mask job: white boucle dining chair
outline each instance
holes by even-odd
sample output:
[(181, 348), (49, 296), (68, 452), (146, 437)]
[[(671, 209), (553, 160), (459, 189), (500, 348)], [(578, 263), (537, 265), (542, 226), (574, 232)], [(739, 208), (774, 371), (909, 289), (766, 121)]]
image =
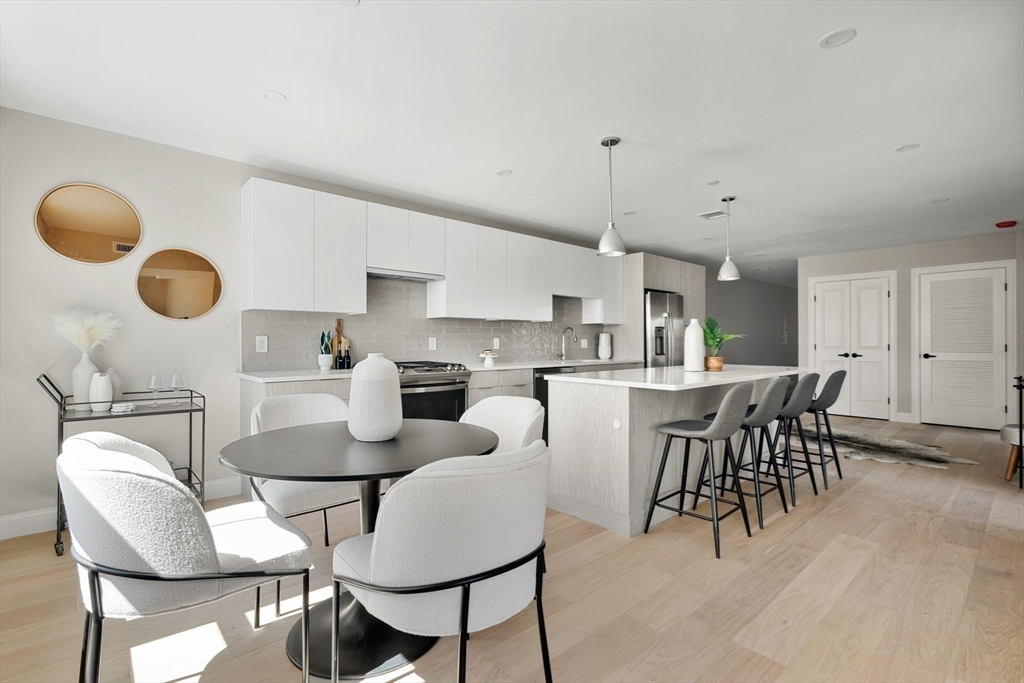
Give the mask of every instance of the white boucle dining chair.
[(90, 432), (67, 439), (55, 464), (66, 507), (72, 540), (71, 555), (79, 565), (80, 586), (86, 611), (79, 675), (79, 683), (99, 681), (103, 619), (108, 617), (128, 619), (167, 613), (210, 602), (284, 576), (302, 576), (303, 682), (308, 680), (309, 576), (312, 559), (310, 538), (263, 502), (249, 502), (204, 512), (195, 496), (174, 476), (165, 458), (149, 447), (109, 433)]
[(369, 613), (400, 631), (425, 636), (459, 635), (458, 681), (465, 682), (468, 633), (486, 629), (508, 619), (536, 600), (545, 681), (552, 682), (541, 595), (544, 569), (543, 537), (551, 453), (540, 439), (525, 448), (499, 454), (451, 458), (426, 465), (393, 484), (381, 502), (374, 533), (349, 538), (335, 548), (332, 621), (334, 681), (337, 681), (340, 586), (345, 585)]
[(499, 437), (499, 444), (494, 452), (499, 453), (521, 449), (542, 438), (545, 410), (539, 401), (531, 398), (507, 396), (495, 396), (484, 398), (465, 412), (460, 419), (461, 422), (486, 428), (496, 433)]

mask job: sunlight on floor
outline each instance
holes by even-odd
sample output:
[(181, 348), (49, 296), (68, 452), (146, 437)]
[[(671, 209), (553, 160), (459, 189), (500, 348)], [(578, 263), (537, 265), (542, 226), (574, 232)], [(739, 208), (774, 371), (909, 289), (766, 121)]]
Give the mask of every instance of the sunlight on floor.
[(410, 663), (405, 666), (385, 674), (364, 679), (363, 683), (425, 683), (423, 678), (414, 673), (415, 669), (415, 665)]
[[(287, 598), (282, 598), (281, 605), (281, 617), (275, 617), (274, 601), (275, 589), (274, 584), (269, 584), (262, 590), (261, 623), (261, 628), (280, 619), (293, 619), (301, 613), (302, 599), (301, 595), (297, 595)], [(331, 586), (327, 586), (310, 591), (310, 607), (322, 601), (331, 599)], [(248, 610), (245, 614), (251, 628), (254, 624), (254, 610)]]
[(133, 647), (130, 651), (131, 665), (131, 680), (137, 683), (186, 683), (198, 680), (205, 668), (216, 655), (228, 646), (217, 623), (214, 622)]

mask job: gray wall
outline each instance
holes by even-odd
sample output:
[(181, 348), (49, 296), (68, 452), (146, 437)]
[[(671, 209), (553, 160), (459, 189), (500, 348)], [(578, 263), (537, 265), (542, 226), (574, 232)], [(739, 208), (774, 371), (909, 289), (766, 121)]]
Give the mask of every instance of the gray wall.
[[(798, 266), (798, 294), (800, 329), (800, 365), (810, 365), (812, 361), (810, 351), (810, 333), (807, 328), (808, 314), (808, 278), (814, 277), (897, 270), (896, 312), (897, 374), (897, 411), (904, 413), (910, 413), (912, 400), (911, 371), (911, 272), (913, 268), (1014, 259), (1016, 254), (1018, 278), (1023, 279), (1020, 275), (1022, 258), (1017, 242), (1019, 238), (1011, 232), (980, 237), (799, 259)], [(1018, 321), (1022, 300), (1018, 297)]]
[[(728, 341), (721, 351), (726, 363), (795, 366), (798, 361), (798, 312), (796, 288), (777, 285), (747, 278), (729, 282), (718, 282), (716, 269), (708, 268), (706, 272), (706, 315), (715, 318), (725, 332), (745, 334), (745, 338)], [(788, 334), (785, 341), (783, 332), (784, 320), (788, 323)]]
[[(582, 300), (554, 296), (553, 321), (544, 323), (426, 318), (426, 283), (374, 278), (368, 280), (367, 314), (346, 316), (317, 313), (267, 311), (243, 311), (241, 315), (242, 369), (246, 371), (316, 369), (319, 335), (323, 329), (333, 330), (337, 316), (344, 320), (343, 335), (352, 341), (352, 361), (362, 360), (370, 352), (382, 352), (391, 360), (430, 360), (478, 364), (483, 361), (477, 355), (484, 349), (491, 348), (495, 337), (500, 339), (500, 362), (542, 360), (551, 360), (561, 348), (561, 331), (571, 325), (580, 340), (586, 339), (588, 347), (584, 349), (567, 335), (566, 354), (570, 360), (597, 358), (598, 335), (602, 330), (602, 325), (582, 325)], [(268, 352), (257, 354), (254, 349), (257, 335), (268, 335)], [(428, 351), (428, 336), (437, 338), (437, 351)]]

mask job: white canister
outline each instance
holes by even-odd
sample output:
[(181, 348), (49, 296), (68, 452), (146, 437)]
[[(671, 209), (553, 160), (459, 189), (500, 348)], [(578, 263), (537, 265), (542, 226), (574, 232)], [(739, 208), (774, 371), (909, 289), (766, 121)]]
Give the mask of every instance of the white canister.
[(114, 401), (120, 401), (123, 396), (123, 392), (124, 384), (122, 379), (114, 367), (109, 367), (106, 373), (110, 379), (112, 390), (112, 397)]
[(98, 368), (91, 360), (88, 352), (83, 352), (80, 361), (72, 370), (72, 392), (73, 396), (72, 401), (78, 405), (73, 406), (73, 409), (79, 411), (86, 411), (91, 410), (89, 403), (89, 393), (91, 381), (94, 374), (98, 372)]
[(704, 337), (703, 330), (698, 319), (692, 319), (687, 327), (684, 334), (684, 371), (689, 372), (702, 372), (705, 370), (704, 363)]
[(89, 392), (89, 398), (91, 409), (97, 412), (105, 412), (110, 410), (112, 402), (112, 386), (110, 378), (107, 374), (97, 372), (92, 375)]
[(398, 371), (396, 365), (381, 353), (370, 353), (366, 359), (356, 364), (353, 369), (350, 393), (348, 427), (351, 434), (359, 441), (372, 442), (391, 440), (401, 430), (403, 415)]
[(611, 337), (611, 333), (599, 333), (598, 357), (602, 360), (609, 360), (612, 356)]

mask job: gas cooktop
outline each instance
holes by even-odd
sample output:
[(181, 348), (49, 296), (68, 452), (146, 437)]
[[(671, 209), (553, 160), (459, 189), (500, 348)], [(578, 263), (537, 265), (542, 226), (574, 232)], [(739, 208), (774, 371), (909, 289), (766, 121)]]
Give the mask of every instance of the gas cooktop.
[(400, 361), (396, 363), (400, 374), (431, 374), (462, 373), (467, 372), (467, 368), (463, 364), (442, 362), (436, 361)]

